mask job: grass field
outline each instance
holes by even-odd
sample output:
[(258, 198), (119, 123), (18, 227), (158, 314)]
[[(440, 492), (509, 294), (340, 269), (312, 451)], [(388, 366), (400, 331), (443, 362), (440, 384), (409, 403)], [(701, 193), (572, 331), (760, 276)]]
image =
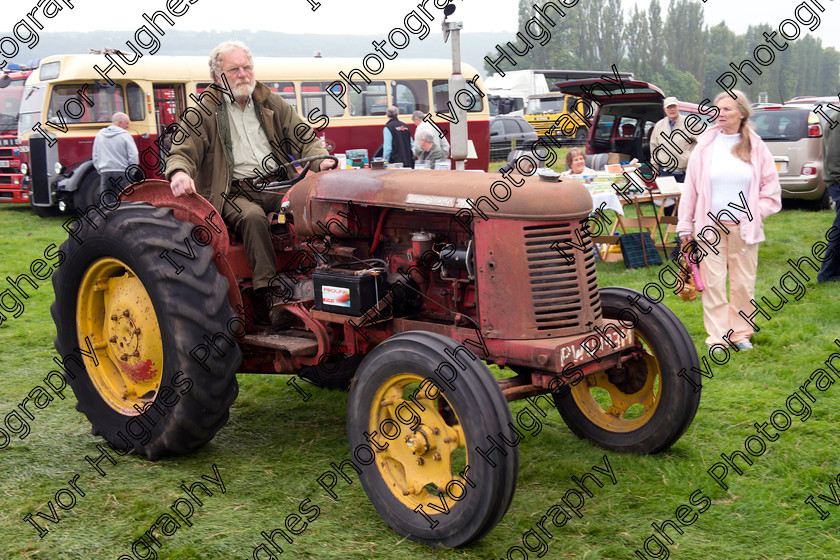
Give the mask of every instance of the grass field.
[[(504, 558), (574, 485), (572, 479), (609, 460), (617, 482), (595, 488), (576, 516), (560, 529), (547, 523), (552, 538), (528, 533), (529, 557), (597, 560), (651, 558), (754, 560), (817, 559), (840, 557), (840, 501), (815, 500), (830, 516), (823, 520), (804, 499), (821, 494), (831, 499), (840, 484), (838, 459), (840, 386), (815, 391), (809, 417), (791, 414), (793, 424), (748, 465), (740, 476), (731, 468), (723, 491), (706, 472), (726, 454), (743, 449), (747, 438), (779, 408), (834, 351), (840, 325), (840, 285), (816, 285), (813, 272), (801, 298), (791, 300), (769, 320), (760, 318), (754, 351), (737, 353), (724, 365), (712, 364), (714, 379), (705, 379), (700, 409), (690, 429), (669, 451), (653, 456), (620, 455), (575, 438), (555, 411), (546, 409), (542, 432), (521, 442), (518, 488), (505, 518), (486, 538), (467, 548), (439, 551), (399, 538), (376, 513), (355, 477), (337, 484), (335, 501), (315, 482), (321, 474), (348, 457), (345, 418), (347, 394), (303, 386), (312, 396), (307, 401), (280, 376), (239, 375), (240, 393), (228, 423), (208, 446), (187, 456), (151, 462), (133, 455), (99, 463), (107, 476), (99, 476), (84, 458), (97, 458), (102, 439), (91, 434), (89, 422), (75, 410), (72, 392), (35, 410), (25, 440), (13, 435), (11, 443), (0, 451), (0, 558), (43, 560), (147, 558), (186, 559), (251, 559), (264, 531), (282, 527), (288, 515), (305, 511), (310, 521), (291, 545), (278, 537), (284, 551), (278, 558), (331, 559)], [(48, 279), (29, 291), (23, 314), (0, 325), (0, 416), (5, 416), (5, 428), (23, 433), (10, 413), (52, 370), (54, 327), (48, 311), (54, 295)], [(761, 244), (757, 295), (778, 301), (771, 291), (790, 268), (786, 261), (804, 256), (832, 223), (832, 212), (785, 210), (766, 221), (767, 242)], [(28, 272), (33, 261), (44, 258), (45, 247), (65, 240), (61, 218), (39, 219), (25, 206), (0, 205), (0, 278)], [(185, 493), (179, 486), (203, 480), (213, 496), (203, 494), (189, 525), (169, 526), (157, 549), (130, 548)], [(598, 264), (599, 285), (641, 288), (656, 278), (656, 269), (625, 270), (622, 263)], [(664, 302), (683, 320), (702, 355), (705, 351), (700, 302), (684, 302), (669, 293)], [(50, 530), (42, 537), (23, 517), (38, 512), (51, 515), (47, 502), (56, 502), (57, 523), (35, 517)], [(667, 528), (670, 545), (651, 526), (679, 516), (692, 523)], [(215, 467), (224, 484), (224, 492), (201, 475), (215, 478)], [(526, 406), (520, 401), (511, 404), (515, 413)], [(790, 410), (804, 410), (789, 401)], [(0, 291), (9, 287), (0, 279)]]

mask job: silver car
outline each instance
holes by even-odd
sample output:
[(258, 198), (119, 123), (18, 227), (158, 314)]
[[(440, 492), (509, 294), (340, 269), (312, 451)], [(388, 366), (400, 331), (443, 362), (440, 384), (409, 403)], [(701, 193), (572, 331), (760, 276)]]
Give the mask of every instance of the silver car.
[(824, 124), (819, 115), (813, 112), (813, 105), (808, 103), (797, 103), (781, 105), (765, 105), (754, 107), (751, 122), (756, 131), (765, 142), (773, 155), (779, 174), (783, 198), (808, 200), (813, 202), (819, 209), (828, 208), (830, 200), (823, 177), (822, 142)]

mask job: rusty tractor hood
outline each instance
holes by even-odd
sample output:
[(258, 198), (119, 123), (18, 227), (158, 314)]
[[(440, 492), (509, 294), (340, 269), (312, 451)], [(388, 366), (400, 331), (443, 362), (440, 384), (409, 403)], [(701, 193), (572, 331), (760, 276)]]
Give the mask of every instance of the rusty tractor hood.
[[(294, 186), (288, 194), (298, 234), (307, 236), (317, 233), (316, 222), (335, 210), (336, 203), (351, 203), (363, 206), (464, 215), (469, 212), (476, 213), (471, 207), (477, 204), (489, 219), (498, 218), (533, 220), (572, 220), (586, 217), (593, 209), (592, 197), (580, 181), (565, 178), (557, 183), (512, 174), (507, 181), (502, 174), (461, 171), (421, 170), (342, 170), (313, 174)], [(488, 203), (488, 199), (497, 206), (497, 211)]]

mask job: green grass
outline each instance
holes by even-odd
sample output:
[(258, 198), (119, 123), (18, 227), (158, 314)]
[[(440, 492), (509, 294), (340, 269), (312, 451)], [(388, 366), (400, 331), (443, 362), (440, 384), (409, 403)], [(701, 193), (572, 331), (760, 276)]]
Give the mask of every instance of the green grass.
[[(439, 551), (402, 539), (391, 531), (369, 503), (357, 479), (337, 484), (338, 501), (330, 499), (316, 482), (319, 475), (348, 456), (345, 419), (347, 394), (306, 387), (313, 397), (306, 403), (282, 376), (240, 375), (240, 395), (232, 407), (230, 421), (210, 444), (191, 455), (152, 462), (136, 457), (115, 457), (116, 465), (102, 463), (108, 476), (100, 477), (85, 463), (85, 456), (97, 457), (101, 438), (91, 435), (89, 422), (75, 410), (72, 394), (34, 412), (30, 435), (0, 450), (0, 535), (0, 557), (39, 560), (116, 559), (131, 552), (131, 543), (184, 494), (178, 485), (193, 483), (217, 467), (226, 486), (224, 495), (208, 484), (214, 495), (205, 499), (190, 521), (170, 536), (162, 536), (158, 558), (175, 559), (250, 559), (262, 532), (277, 528), (308, 497), (321, 513), (279, 558), (335, 559), (362, 558), (502, 558), (573, 485), (570, 477), (588, 472), (606, 456), (617, 476), (617, 484), (594, 489), (580, 512), (585, 516), (552, 531), (545, 558), (630, 559), (652, 531), (651, 523), (674, 518), (676, 510), (698, 489), (712, 504), (681, 536), (671, 529), (670, 557), (684, 559), (818, 559), (838, 557), (840, 508), (817, 500), (832, 516), (823, 521), (803, 500), (811, 494), (832, 495), (828, 487), (840, 470), (838, 458), (840, 385), (815, 394), (811, 418), (795, 421), (740, 477), (730, 472), (728, 492), (716, 486), (706, 472), (725, 453), (741, 449), (755, 422), (764, 422), (837, 347), (832, 343), (840, 327), (840, 285), (816, 285), (812, 276), (803, 296), (759, 323), (755, 351), (734, 354), (728, 364), (714, 367), (714, 378), (705, 382), (700, 408), (690, 430), (668, 451), (654, 456), (623, 455), (605, 451), (573, 436), (556, 412), (548, 409), (541, 433), (521, 443), (518, 488), (509, 510), (499, 525), (481, 541), (464, 549)], [(0, 416), (6, 416), (52, 368), (54, 327), (48, 309), (54, 296), (47, 280), (25, 302), (25, 314), (0, 326)], [(833, 213), (788, 209), (766, 221), (767, 240), (760, 248), (757, 296), (767, 295), (789, 268), (785, 260), (805, 255), (831, 224)], [(27, 207), (0, 205), (0, 278), (25, 272), (50, 243), (60, 243), (65, 237), (60, 218), (38, 219)], [(84, 495), (70, 511), (59, 510), (60, 520), (42, 540), (23, 518), (28, 512), (47, 511), (46, 504), (76, 474)], [(656, 278), (656, 269), (625, 270), (622, 263), (599, 263), (599, 283), (640, 289)], [(664, 301), (685, 323), (700, 352), (704, 351), (701, 302), (683, 302), (670, 293)], [(511, 404), (515, 413), (525, 407), (520, 400)]]

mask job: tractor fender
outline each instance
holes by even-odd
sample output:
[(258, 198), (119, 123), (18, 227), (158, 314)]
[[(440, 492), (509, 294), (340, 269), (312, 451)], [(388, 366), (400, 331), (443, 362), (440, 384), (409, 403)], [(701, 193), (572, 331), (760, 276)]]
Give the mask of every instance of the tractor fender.
[[(176, 219), (194, 224), (191, 243), (210, 244), (214, 250), (213, 261), (218, 271), (227, 279), (229, 284), (227, 294), (230, 305), (235, 309), (243, 304), (236, 276), (226, 256), (230, 245), (230, 239), (227, 228), (222, 218), (211, 204), (198, 194), (176, 198), (172, 193), (169, 182), (162, 180), (146, 180), (129, 186), (120, 194), (120, 200), (146, 202), (158, 208), (171, 208)], [(206, 242), (209, 234), (210, 240)]]

